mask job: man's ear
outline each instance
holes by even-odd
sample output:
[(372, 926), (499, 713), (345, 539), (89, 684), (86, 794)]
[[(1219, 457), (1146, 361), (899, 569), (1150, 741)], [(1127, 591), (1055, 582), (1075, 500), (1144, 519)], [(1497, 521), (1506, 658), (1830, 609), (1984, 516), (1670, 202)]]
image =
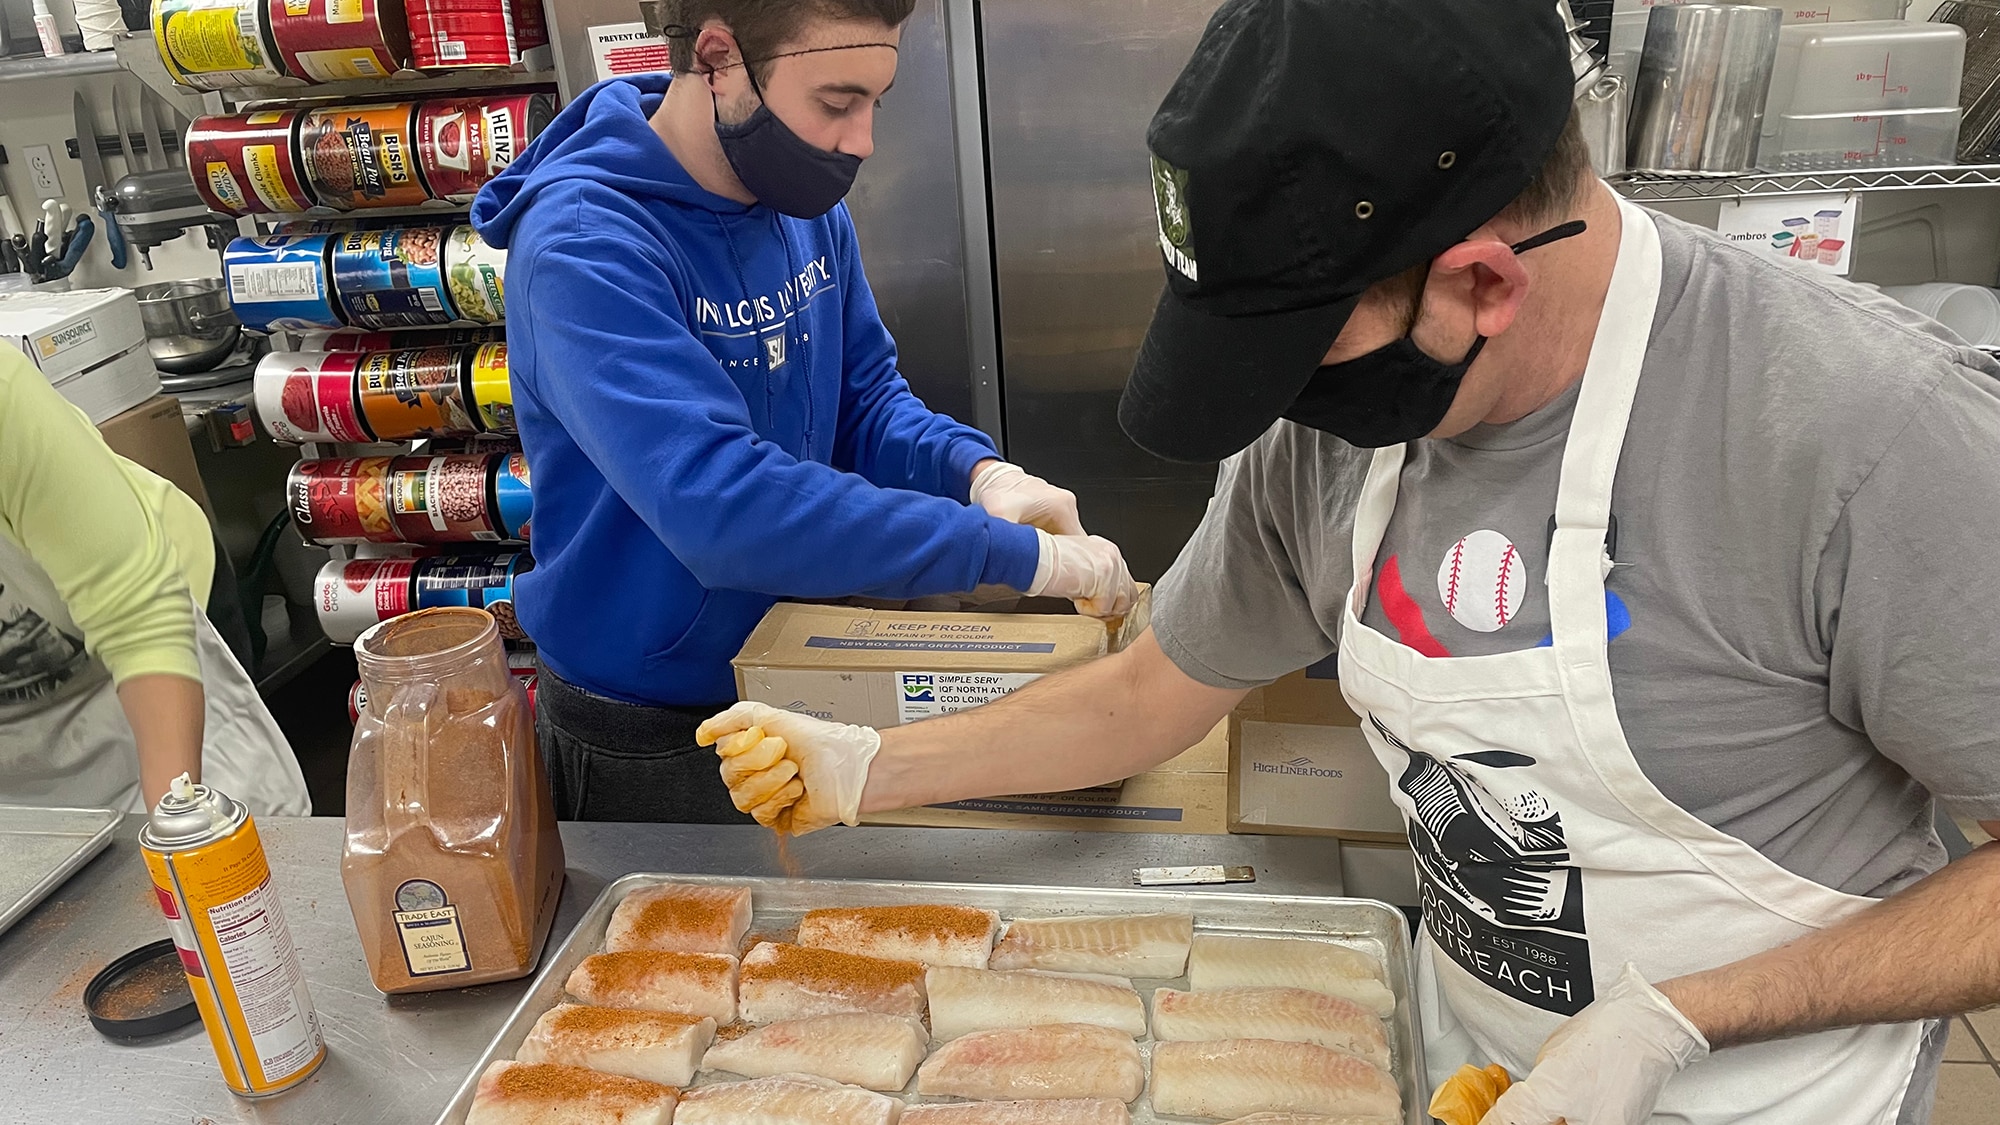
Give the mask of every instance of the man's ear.
[(711, 89), (715, 90), (718, 79), (729, 68), (741, 62), (738, 45), (732, 33), (718, 21), (711, 18), (697, 34), (693, 49), (696, 72), (704, 77)]
[(1504, 333), (1513, 323), (1530, 288), (1530, 279), (1510, 244), (1496, 239), (1480, 238), (1458, 243), (1434, 260), (1432, 268), (1432, 285), (1442, 281), (1468, 294), (1474, 306), (1475, 327), (1479, 335), (1491, 338)]

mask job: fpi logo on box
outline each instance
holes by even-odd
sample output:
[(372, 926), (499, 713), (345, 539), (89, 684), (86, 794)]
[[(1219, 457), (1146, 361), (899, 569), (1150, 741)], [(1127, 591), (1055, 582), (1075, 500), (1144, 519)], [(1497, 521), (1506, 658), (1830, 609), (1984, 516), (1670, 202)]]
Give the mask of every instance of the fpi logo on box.
[(934, 677), (927, 674), (906, 674), (901, 675), (902, 689), (902, 698), (904, 703), (930, 703), (936, 701)]

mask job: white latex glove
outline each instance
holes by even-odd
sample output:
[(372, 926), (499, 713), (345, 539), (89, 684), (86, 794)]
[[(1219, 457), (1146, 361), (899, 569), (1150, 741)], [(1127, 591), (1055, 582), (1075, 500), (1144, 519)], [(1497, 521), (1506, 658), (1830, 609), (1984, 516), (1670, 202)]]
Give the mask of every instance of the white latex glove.
[(1674, 1074), (1709, 1054), (1709, 1044), (1700, 1031), (1628, 963), (1612, 987), (1555, 1031), (1542, 1046), (1533, 1072), (1502, 1095), (1480, 1125), (1549, 1125), (1560, 1120), (1572, 1125), (1645, 1125), (1664, 1086)]
[(1129, 612), (1137, 598), (1136, 586), (1116, 545), (1099, 536), (1052, 535), (1037, 529), (1040, 552), (1035, 579), (1027, 592), (1032, 596), (1046, 595), (1071, 599), (1079, 613), (1098, 618), (1119, 617)]
[(1010, 463), (994, 461), (974, 475), (970, 485), (970, 502), (996, 517), (1010, 522), (1032, 526), (1055, 535), (1081, 536), (1085, 533), (1080, 521), (1075, 494), (1054, 485)]
[(855, 826), (870, 766), (880, 747), (880, 734), (873, 728), (830, 722), (752, 702), (741, 702), (702, 723), (695, 734), (698, 745), (716, 745), (723, 777), (735, 806), (766, 826), (785, 834), (800, 835), (839, 823)]

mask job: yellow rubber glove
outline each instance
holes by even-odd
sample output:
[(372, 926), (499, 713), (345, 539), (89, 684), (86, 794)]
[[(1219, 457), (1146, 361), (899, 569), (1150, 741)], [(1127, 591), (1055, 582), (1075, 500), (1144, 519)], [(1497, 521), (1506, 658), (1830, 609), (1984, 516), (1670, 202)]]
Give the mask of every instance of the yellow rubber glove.
[(752, 702), (741, 702), (702, 723), (695, 736), (699, 745), (714, 745), (721, 760), (721, 774), (736, 807), (766, 826), (785, 834), (800, 835), (836, 824), (856, 825), (870, 765), (880, 748), (880, 735), (874, 728), (834, 723)]

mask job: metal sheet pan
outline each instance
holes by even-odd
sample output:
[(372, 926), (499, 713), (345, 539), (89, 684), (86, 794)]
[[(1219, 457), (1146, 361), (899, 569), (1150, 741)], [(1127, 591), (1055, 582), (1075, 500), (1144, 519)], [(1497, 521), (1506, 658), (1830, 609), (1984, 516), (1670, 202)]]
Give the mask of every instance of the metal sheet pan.
[[(1381, 958), (1399, 1005), (1388, 1030), (1408, 1125), (1425, 1125), (1428, 1091), (1422, 1089), (1423, 1058), (1413, 994), (1415, 964), (1405, 915), (1387, 904), (1369, 900), (1174, 891), (819, 879), (803, 880), (638, 873), (625, 876), (608, 885), (562, 945), (545, 963), (528, 991), (439, 1118), (437, 1125), (463, 1125), (480, 1075), (492, 1061), (512, 1058), (539, 1016), (564, 998), (564, 982), (581, 959), (600, 950), (613, 909), (631, 891), (662, 882), (746, 886), (753, 890), (753, 933), (789, 932), (806, 910), (819, 907), (952, 903), (991, 909), (1006, 919), (1036, 916), (1169, 912), (1193, 913), (1197, 932), (1326, 938)], [(1135, 1125), (1152, 1125), (1155, 1119), (1145, 1096), (1132, 1106)], [(1143, 995), (1160, 986), (1186, 987), (1184, 979), (1134, 982)]]
[(7, 862), (0, 865), (0, 933), (3, 933), (109, 844), (124, 814), (112, 809), (45, 808), (0, 805), (0, 854), (7, 855)]

